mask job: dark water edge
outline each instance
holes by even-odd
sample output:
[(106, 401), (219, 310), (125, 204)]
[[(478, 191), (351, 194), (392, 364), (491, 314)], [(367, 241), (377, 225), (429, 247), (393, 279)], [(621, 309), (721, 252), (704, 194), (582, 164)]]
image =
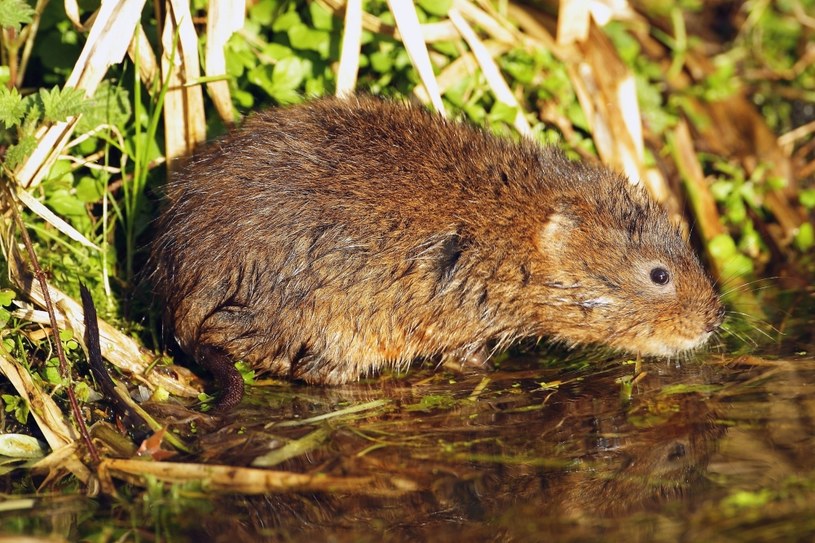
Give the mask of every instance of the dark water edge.
[[(306, 446), (272, 468), (298, 472), (372, 478), (369, 487), (342, 493), (284, 493), (262, 496), (213, 496), (197, 488), (151, 485), (147, 491), (126, 488), (118, 500), (85, 498), (79, 493), (36, 498), (36, 506), (0, 511), (1, 532), (104, 541), (291, 541), (812, 541), (815, 533), (815, 356), (803, 349), (781, 355), (709, 356), (681, 362), (645, 361), (638, 375), (634, 365), (618, 359), (585, 365), (572, 360), (572, 370), (559, 369), (543, 358), (530, 356), (504, 360), (494, 372), (463, 374), (429, 367), (352, 386), (325, 388), (283, 383), (252, 387), (248, 398), (221, 429), (199, 436), (200, 455), (185, 460), (248, 466), (253, 460), (292, 441)], [(20, 498), (19, 491), (7, 496), (7, 506)]]

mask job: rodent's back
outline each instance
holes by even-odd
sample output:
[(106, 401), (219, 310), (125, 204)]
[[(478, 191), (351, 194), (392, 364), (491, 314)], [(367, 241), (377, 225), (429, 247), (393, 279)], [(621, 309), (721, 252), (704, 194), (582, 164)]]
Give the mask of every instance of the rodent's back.
[[(511, 142), (413, 107), (369, 98), (328, 99), (254, 115), (239, 129), (191, 160), (178, 180), (168, 187), (169, 207), (162, 215), (153, 251), (154, 279), (182, 347), (194, 355), (200, 345), (208, 345), (262, 368), (314, 382), (341, 383), (385, 365), (407, 364), (416, 357), (452, 354), (466, 358), (492, 344), (503, 346), (522, 336), (544, 336), (569, 343), (600, 343), (645, 354), (671, 354), (700, 345), (721, 322), (721, 308), (704, 271), (664, 211), (650, 201), (643, 191), (610, 171), (567, 160), (560, 152), (527, 142)], [(668, 273), (668, 285), (654, 283), (655, 268)]]

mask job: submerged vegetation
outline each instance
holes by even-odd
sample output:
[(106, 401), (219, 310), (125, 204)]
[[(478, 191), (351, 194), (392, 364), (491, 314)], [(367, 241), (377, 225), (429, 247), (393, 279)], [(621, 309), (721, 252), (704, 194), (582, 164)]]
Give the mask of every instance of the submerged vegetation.
[[(571, 539), (592, 540), (613, 533), (712, 540), (718, 531), (740, 540), (794, 539), (813, 533), (812, 407), (812, 282), (815, 271), (815, 1), (678, 2), (507, 1), (253, 0), (243, 2), (63, 2), (0, 0), (0, 147), (3, 271), (0, 287), (0, 399), (3, 409), (0, 449), (4, 502), (0, 531), (99, 540), (264, 535), (282, 539), (333, 532), (338, 540), (368, 541), (385, 532), (393, 538), (482, 537), (484, 527), (506, 539), (526, 540), (571, 529)], [(683, 226), (706, 260), (731, 310), (714, 357), (690, 366), (620, 360), (603, 353), (562, 353), (529, 346), (527, 358), (498, 355), (487, 374), (476, 376), (427, 368), (332, 390), (281, 382), (241, 370), (252, 391), (234, 416), (219, 422), (197, 412), (209, 399), (199, 378), (172, 356), (150, 294), (143, 263), (163, 185), (179, 158), (256, 110), (353, 90), (420, 102), (511, 138), (526, 137), (564, 148), (574, 159), (600, 161), (643, 183)], [(130, 429), (88, 366), (79, 284), (88, 287), (100, 317), (101, 347), (121, 396), (151, 430)], [(766, 474), (744, 466), (777, 466)]]

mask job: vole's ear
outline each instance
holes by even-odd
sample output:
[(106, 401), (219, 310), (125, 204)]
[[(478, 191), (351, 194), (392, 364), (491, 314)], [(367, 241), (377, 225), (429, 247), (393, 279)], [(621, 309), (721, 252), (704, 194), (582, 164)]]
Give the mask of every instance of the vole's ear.
[(538, 231), (536, 240), (539, 251), (544, 254), (549, 254), (558, 253), (565, 246), (578, 224), (576, 218), (563, 209), (552, 212), (546, 217)]

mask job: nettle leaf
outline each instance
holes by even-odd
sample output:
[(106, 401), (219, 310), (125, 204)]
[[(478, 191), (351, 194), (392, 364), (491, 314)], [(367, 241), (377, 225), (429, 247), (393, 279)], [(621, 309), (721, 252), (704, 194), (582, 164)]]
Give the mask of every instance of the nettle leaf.
[(25, 160), (35, 149), (37, 144), (37, 139), (33, 136), (29, 135), (20, 139), (18, 143), (9, 147), (6, 152), (5, 159), (5, 164), (9, 169), (13, 170)]
[(82, 109), (83, 115), (77, 126), (77, 131), (81, 133), (89, 131), (103, 124), (122, 126), (127, 122), (131, 115), (131, 110), (129, 96), (127, 90), (121, 87), (112, 85), (106, 80), (97, 89), (92, 99), (84, 101)]
[(22, 24), (27, 24), (32, 21), (35, 10), (24, 0), (0, 0), (0, 27), (5, 28), (13, 28), (15, 32), (19, 32)]
[(44, 88), (40, 89), (38, 97), (42, 107), (44, 122), (57, 122), (66, 120), (69, 117), (81, 114), (84, 110), (87, 100), (84, 90), (67, 87), (61, 89), (55, 86), (50, 91)]
[(5, 87), (0, 87), (0, 121), (4, 124), (7, 129), (19, 124), (25, 115), (26, 111), (26, 101), (18, 92), (16, 88), (9, 89)]
[(42, 115), (42, 107), (38, 99), (37, 95), (30, 95), (26, 97), (26, 112), (22, 126), (22, 132), (28, 134), (33, 134), (38, 126), (39, 126)]

